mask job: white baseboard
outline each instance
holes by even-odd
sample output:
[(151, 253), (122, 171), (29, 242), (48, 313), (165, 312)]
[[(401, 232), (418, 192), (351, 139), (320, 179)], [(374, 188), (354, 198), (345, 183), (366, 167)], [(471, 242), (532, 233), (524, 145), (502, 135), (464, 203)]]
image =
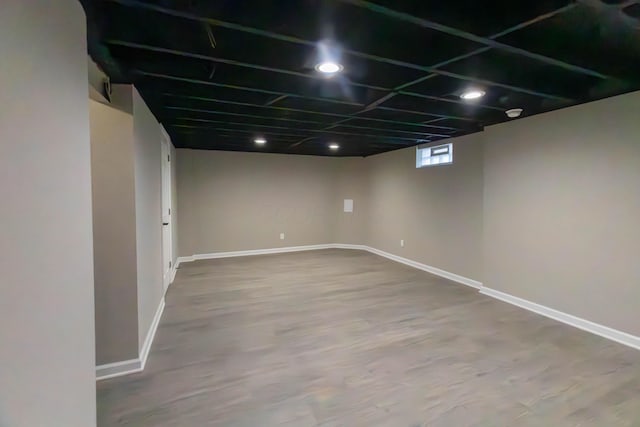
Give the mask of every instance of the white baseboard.
[(363, 249), (375, 254), (392, 260), (427, 272), (447, 279), (459, 283), (478, 289), (482, 288), (482, 283), (478, 281), (462, 276), (428, 265), (379, 250), (366, 246)]
[(96, 380), (98, 381), (121, 376), (139, 372), (142, 371), (141, 362), (139, 358), (124, 361), (100, 365), (96, 367)]
[(599, 324), (535, 303), (491, 288), (481, 287), (480, 293), (500, 300), (519, 307), (583, 330), (619, 343), (636, 349), (640, 350), (640, 337), (636, 336)]
[(300, 246), (251, 250), (202, 254), (195, 254), (191, 256), (183, 257), (179, 257), (176, 266), (182, 263), (198, 260), (247, 256), (284, 253), (324, 249), (350, 249), (367, 251), (430, 273), (462, 284), (476, 288), (482, 288), (481, 282), (421, 263), (376, 249), (365, 245), (347, 244), (340, 244), (335, 243), (328, 244)]
[(367, 251), (369, 249), (368, 247), (364, 245), (350, 244), (333, 244), (332, 243), (331, 248), (340, 249), (348, 249), (359, 250), (363, 250)]
[(164, 296), (161, 300), (153, 319), (144, 341), (143, 345), (140, 351), (140, 356), (142, 370), (145, 367), (150, 349), (156, 334), (157, 329), (165, 307), (165, 301)]
[[(177, 268), (179, 264), (179, 261), (175, 261), (177, 262), (172, 266), (170, 273), (169, 286), (175, 279), (175, 277), (177, 272)], [(168, 290), (168, 287), (167, 288)]]
[(194, 256), (185, 256), (181, 257), (178, 257), (176, 261), (175, 268), (178, 269), (181, 263), (190, 262), (195, 261), (195, 260)]
[(322, 244), (318, 245), (297, 246), (250, 250), (208, 253), (202, 254), (195, 254), (191, 256), (183, 257), (178, 257), (178, 264), (185, 262), (189, 262), (197, 260), (224, 258), (273, 254), (294, 252), (314, 250), (335, 248), (334, 244)]
[(100, 365), (96, 367), (96, 379), (97, 381), (126, 375), (143, 371), (146, 364), (150, 349), (152, 344), (162, 315), (165, 305), (164, 296), (161, 300), (144, 342), (138, 358), (124, 361)]

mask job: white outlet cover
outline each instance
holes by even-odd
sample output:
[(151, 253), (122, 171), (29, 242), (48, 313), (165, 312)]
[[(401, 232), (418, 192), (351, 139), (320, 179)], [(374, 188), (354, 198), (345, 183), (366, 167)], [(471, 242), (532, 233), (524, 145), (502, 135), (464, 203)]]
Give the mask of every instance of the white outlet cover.
[(285, 239), (285, 233), (280, 233), (280, 239), (283, 240)]
[(353, 212), (354, 205), (353, 200), (354, 199), (344, 199), (344, 206), (343, 208), (344, 212), (350, 213)]
[(404, 247), (404, 240), (401, 240), (400, 242), (400, 246), (403, 247)]

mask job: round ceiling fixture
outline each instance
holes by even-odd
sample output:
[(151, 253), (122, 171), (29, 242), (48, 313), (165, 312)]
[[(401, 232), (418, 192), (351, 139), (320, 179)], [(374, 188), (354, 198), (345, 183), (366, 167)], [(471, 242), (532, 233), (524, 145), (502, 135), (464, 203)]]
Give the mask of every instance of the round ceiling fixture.
[(516, 109), (511, 109), (506, 111), (506, 115), (510, 118), (516, 118), (520, 116), (522, 114), (523, 110), (522, 108), (514, 108)]
[(330, 149), (333, 150), (337, 150), (339, 149), (339, 145), (336, 143), (330, 143), (329, 146)]
[(466, 100), (473, 100), (478, 99), (484, 96), (486, 92), (481, 90), (477, 90), (473, 89), (475, 90), (469, 90), (465, 92), (463, 92), (460, 96), (461, 99)]
[(343, 66), (340, 64), (330, 61), (325, 61), (327, 62), (323, 62), (316, 65), (315, 69), (321, 73), (326, 74), (334, 74), (343, 70)]
[(259, 137), (254, 139), (254, 143), (259, 144), (261, 145), (266, 143), (267, 142), (265, 138)]

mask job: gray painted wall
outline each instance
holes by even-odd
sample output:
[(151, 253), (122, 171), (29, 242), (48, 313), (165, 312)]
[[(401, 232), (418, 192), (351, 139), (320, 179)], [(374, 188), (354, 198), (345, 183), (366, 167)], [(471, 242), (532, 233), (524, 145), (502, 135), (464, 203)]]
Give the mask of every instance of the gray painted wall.
[(96, 364), (99, 365), (137, 358), (138, 348), (136, 224), (134, 184), (133, 121), (132, 115), (90, 99), (91, 149), (94, 253), (96, 345)]
[[(179, 251), (181, 256), (204, 253), (329, 243), (333, 240), (332, 213), (336, 210), (334, 191), (334, 159), (308, 156), (292, 156), (257, 153), (242, 153), (177, 149), (177, 160)], [(285, 232), (285, 241), (278, 238), (281, 232)]]
[[(378, 249), (476, 280), (482, 281), (482, 222), (483, 210), (482, 187), (483, 171), (482, 162), (482, 133), (454, 139), (454, 164), (416, 169), (416, 148), (408, 148), (367, 158), (369, 173), (368, 245)], [(400, 240), (404, 240), (405, 246), (400, 247)]]
[[(640, 122), (636, 119), (640, 106), (640, 91), (487, 128), (485, 132), (454, 139), (454, 165), (415, 169), (415, 147), (361, 159), (311, 158), (292, 156), (179, 150), (178, 184), (181, 234), (180, 255), (199, 253), (327, 243), (360, 243), (482, 282), (486, 286), (639, 336), (640, 266), (636, 259), (640, 249), (640, 138)], [(291, 228), (304, 239), (280, 242), (276, 234)], [(355, 199), (355, 214), (342, 213), (342, 199)]]
[(136, 238), (138, 293), (138, 310), (139, 348), (141, 348), (152, 323), (154, 316), (163, 297), (162, 251), (161, 180), (161, 133), (159, 124), (134, 87), (133, 92), (134, 173), (135, 179)]
[(640, 198), (640, 123), (637, 118), (640, 107), (640, 91), (629, 94), (540, 115), (489, 128), (485, 133), (484, 236), (485, 285), (495, 289), (636, 335), (640, 335)]
[(48, 1), (3, 0), (0, 15), (0, 173), (0, 192), (2, 199), (0, 206), (0, 268), (2, 275), (0, 284), (0, 425), (16, 427), (64, 426), (69, 427), (89, 427), (96, 426), (92, 223), (89, 118), (85, 17), (80, 3), (75, 0)]
[[(368, 158), (332, 158), (190, 150), (178, 150), (178, 173), (180, 256), (204, 253), (330, 243), (365, 244), (477, 280), (481, 280), (482, 218), (482, 146), (480, 136), (472, 136), (456, 140), (455, 164), (448, 167), (415, 169), (415, 147)], [(343, 213), (343, 199), (354, 199), (354, 213)], [(279, 232), (285, 232), (286, 240), (279, 240)], [(405, 239), (405, 248), (400, 247), (400, 239)]]
[[(333, 232), (332, 243), (355, 244), (366, 244), (369, 221), (369, 208), (368, 203), (369, 179), (368, 160), (363, 158), (339, 158), (334, 160), (334, 182), (333, 187), (334, 199), (331, 210), (331, 218), (333, 222)], [(353, 199), (354, 208), (352, 213), (344, 213), (344, 199)]]
[[(161, 153), (160, 126), (136, 90), (130, 85), (115, 85), (111, 105), (105, 105), (91, 101), (92, 135), (92, 160), (96, 280), (96, 363), (99, 365), (137, 358), (164, 293), (162, 279), (161, 180)], [(172, 156), (173, 222), (177, 220), (177, 198), (175, 182), (175, 149), (171, 147)], [(177, 246), (177, 225), (172, 230), (173, 246)]]

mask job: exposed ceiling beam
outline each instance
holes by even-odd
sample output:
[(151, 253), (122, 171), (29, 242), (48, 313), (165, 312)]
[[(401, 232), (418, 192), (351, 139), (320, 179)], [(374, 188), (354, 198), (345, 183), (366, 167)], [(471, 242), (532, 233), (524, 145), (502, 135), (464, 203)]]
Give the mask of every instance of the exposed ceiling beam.
[(450, 134), (440, 134), (428, 132), (420, 132), (408, 131), (393, 129), (388, 129), (382, 128), (361, 126), (346, 124), (344, 124), (347, 119), (345, 119), (345, 122), (338, 122), (331, 125), (333, 127), (341, 126), (356, 129), (360, 129), (378, 131), (394, 132), (398, 133), (418, 135), (423, 136), (443, 138), (447, 138), (453, 136)]
[(289, 96), (287, 95), (281, 95), (269, 101), (264, 104), (265, 106), (269, 106), (274, 104), (278, 102), (287, 98)]
[(527, 89), (517, 86), (495, 82), (490, 80), (474, 77), (470, 77), (447, 71), (433, 69), (432, 71), (437, 74), (454, 78), (456, 79), (468, 81), (487, 86), (492, 86), (499, 87), (517, 92), (523, 93), (540, 97), (562, 101), (572, 101), (572, 99), (565, 97), (534, 90)]
[[(241, 86), (231, 85), (189, 78), (175, 76), (159, 73), (148, 72), (140, 70), (134, 70), (135, 73), (144, 76), (180, 81), (190, 83), (248, 91), (253, 92), (280, 95), (286, 95), (290, 97), (326, 102), (350, 105), (355, 106), (363, 106), (363, 104), (353, 103), (354, 102), (336, 100), (331, 98), (323, 98), (311, 97), (295, 94), (287, 94), (280, 92), (266, 90)], [(392, 111), (399, 111), (425, 115), (456, 119), (468, 121), (477, 122), (477, 120), (469, 117), (465, 117), (435, 113), (429, 113), (407, 110), (393, 109), (386, 107), (378, 107), (376, 108)], [(363, 111), (358, 111), (358, 113), (365, 112)]]
[(571, 10), (575, 8), (579, 4), (576, 2), (572, 2), (562, 7), (557, 9), (543, 14), (508, 28), (492, 35), (487, 38), (493, 40), (501, 37), (540, 22), (548, 19)]
[[(333, 117), (350, 118), (351, 116), (345, 114), (324, 112), (311, 110), (298, 109), (294, 108), (257, 104), (206, 97), (168, 93), (164, 93), (165, 96), (179, 98), (232, 105), (269, 109), (307, 114), (320, 115)], [(423, 127), (429, 127), (438, 129), (459, 130), (464, 129), (448, 126), (432, 125), (428, 125), (424, 123), (420, 123), (365, 117), (358, 117), (359, 120), (363, 120), (376, 122)], [(416, 114), (427, 115), (437, 117), (435, 120), (443, 120), (451, 117), (441, 117), (435, 113), (431, 114), (422, 112), (415, 112)]]
[(332, 103), (355, 106), (363, 106), (363, 104), (349, 101), (344, 101), (331, 98), (325, 98), (313, 97), (290, 93), (285, 93), (281, 92), (241, 86), (219, 83), (203, 80), (189, 78), (176, 76), (160, 73), (149, 72), (137, 69), (132, 71), (138, 75), (184, 82), (203, 85), (233, 89), (259, 93), (274, 95), (285, 95), (288, 97), (318, 101)]
[[(325, 77), (311, 73), (311, 74), (254, 64), (233, 60), (179, 50), (166, 48), (121, 40), (107, 40), (106, 43), (117, 46), (121, 46), (135, 49), (167, 54), (219, 63), (246, 68), (257, 70), (289, 75), (304, 78), (316, 80), (321, 80), (330, 83), (338, 81), (336, 80), (330, 80)], [(388, 88), (349, 81), (347, 81), (347, 85), (382, 91), (388, 91)]]
[[(391, 135), (377, 135), (361, 133), (352, 133), (320, 129), (311, 129), (293, 128), (281, 126), (267, 125), (261, 125), (253, 124), (252, 127), (261, 128), (266, 128), (297, 131), (315, 133), (322, 133), (350, 136), (362, 136), (375, 139), (390, 139), (410, 141), (414, 142), (420, 138), (414, 137), (411, 138), (407, 137), (402, 137)], [(194, 122), (213, 123), (246, 127), (247, 123), (214, 120), (190, 118), (188, 117), (182, 117), (175, 120), (182, 120)], [(449, 135), (438, 135), (437, 138), (447, 138), (452, 137)], [(428, 136), (425, 132), (423, 135)]]
[(505, 108), (495, 107), (484, 104), (471, 104), (471, 103), (456, 99), (452, 99), (421, 94), (419, 93), (404, 91), (397, 91), (398, 94), (426, 99), (442, 102), (452, 103), (460, 105), (464, 105), (468, 107), (488, 109), (499, 111), (505, 111)]
[[(204, 55), (136, 43), (118, 40), (110, 40), (106, 42), (113, 45), (155, 52), (216, 62), (248, 68), (290, 75), (317, 80), (321, 80), (328, 83), (340, 84), (345, 83), (352, 86), (387, 92), (393, 89), (383, 87), (341, 80), (329, 80), (324, 77), (313, 74), (308, 74), (287, 70), (272, 67), (268, 67)], [(466, 105), (470, 103), (457, 99), (453, 99), (407, 91), (397, 91), (398, 94), (429, 99), (436, 101)], [(473, 105), (477, 108), (490, 109), (502, 111), (505, 109), (484, 104), (478, 103)], [(290, 95), (285, 94), (275, 99), (273, 103)]]
[(259, 119), (270, 120), (289, 121), (287, 122), (307, 123), (325, 125), (325, 123), (312, 120), (308, 120), (289, 118), (285, 118), (264, 116), (251, 114), (229, 112), (227, 111), (219, 111), (186, 107), (174, 106), (164, 106), (162, 107), (169, 110), (184, 111), (195, 112), (209, 114), (225, 115), (237, 117), (242, 117)]
[[(428, 116), (432, 116), (434, 115), (426, 112), (421, 112), (391, 107), (382, 106), (378, 106), (377, 109), (380, 110), (407, 113), (422, 115)], [(468, 117), (457, 116), (440, 114), (440, 118), (445, 119), (459, 120), (464, 121), (477, 123), (480, 122), (476, 119)]]
[(522, 56), (578, 73), (602, 79), (610, 79), (613, 78), (593, 70), (543, 55), (535, 53), (496, 41), (490, 38), (483, 37), (455, 28), (444, 25), (422, 18), (407, 13), (401, 12), (363, 0), (341, 0), (341, 1), (399, 20), (417, 25), (421, 27), (437, 31), (474, 42), (517, 55)]
[[(262, 37), (308, 46), (313, 48), (317, 48), (317, 42), (250, 27), (224, 21), (212, 18), (204, 17), (135, 0), (109, 0), (109, 1), (131, 7), (148, 10), (167, 15), (200, 22), (204, 22), (224, 28), (240, 31)], [(344, 49), (345, 53), (362, 58), (374, 61), (427, 72), (431, 72), (442, 75), (463, 80), (488, 84), (489, 80), (480, 80), (471, 76), (467, 76), (442, 70), (427, 66), (423, 66), (370, 54), (349, 49)], [(519, 92), (556, 99), (561, 99), (566, 100), (566, 98), (561, 97), (550, 94), (546, 94), (513, 85), (510, 85), (497, 82), (491, 82), (491, 85), (508, 89)]]
[[(495, 39), (519, 30), (566, 12), (576, 7), (578, 3), (572, 3), (565, 6), (520, 23), (487, 37), (490, 39)], [(434, 68), (439, 68), (485, 52), (493, 48), (486, 46), (475, 50), (440, 62), (430, 66)], [(438, 76), (435, 72), (428, 75), (414, 80), (398, 86), (393, 89), (394, 91), (398, 91)], [(545, 94), (539, 93), (539, 96), (545, 96)]]
[(446, 119), (443, 118), (438, 118), (434, 119), (427, 121), (421, 123), (425, 124), (429, 124), (430, 127), (431, 125), (431, 123), (441, 121)]
[[(401, 93), (403, 89), (414, 85), (438, 76), (440, 74), (432, 73), (422, 77), (395, 87), (392, 91), (367, 105), (364, 110), (365, 111), (376, 108), (391, 98)], [(495, 34), (488, 38), (494, 39), (534, 24), (550, 17), (566, 11), (574, 7), (576, 4), (572, 4), (529, 20)], [(483, 47), (474, 51), (446, 60), (432, 66), (436, 68), (479, 54), (491, 49), (491, 47)], [(340, 122), (337, 122), (324, 129), (330, 129), (334, 127), (338, 124), (350, 120), (350, 117)], [(309, 138), (297, 142), (294, 146), (301, 144)], [(361, 112), (358, 112), (353, 115), (355, 116)], [(442, 120), (440, 118), (435, 120)]]
[[(254, 115), (241, 113), (235, 113), (223, 111), (218, 111), (183, 107), (169, 106), (163, 107), (170, 110), (195, 112), (207, 114), (226, 115), (237, 117), (243, 117), (270, 120), (274, 120), (294, 122), (305, 123), (310, 123), (322, 125), (328, 125), (325, 123), (316, 121), (274, 117)], [(448, 137), (451, 135), (443, 134), (439, 134), (421, 131), (410, 131), (394, 129), (373, 127), (342, 124), (340, 121), (329, 125), (334, 127), (339, 125), (351, 128), (400, 133), (416, 135), (440, 137)], [(253, 123), (245, 123), (248, 127), (253, 126)]]
[(379, 105), (396, 95), (398, 93), (393, 91), (370, 103), (366, 106), (365, 105), (365, 110), (370, 110), (374, 109)]
[[(177, 128), (189, 129), (200, 130), (212, 130), (228, 132), (234, 132), (238, 133), (256, 135), (257, 132), (253, 131), (249, 131), (242, 129), (233, 129), (221, 127), (206, 126), (200, 125), (179, 124), (175, 123), (170, 123), (166, 126)], [(260, 133), (266, 136), (272, 135), (290, 137), (295, 138), (299, 138), (304, 135), (284, 133), (271, 131), (261, 131)]]
[[(238, 129), (233, 129), (205, 126), (193, 125), (171, 124), (166, 125), (169, 127), (180, 129), (186, 132), (187, 130), (196, 131), (218, 131), (232, 134), (235, 133), (245, 135), (255, 135), (256, 131), (249, 131)], [(415, 142), (390, 142), (387, 140), (380, 139), (375, 141), (375, 144), (383, 144), (393, 146), (410, 146), (415, 145)], [(261, 131), (260, 134), (268, 138), (271, 136), (279, 136), (295, 138), (300, 138), (302, 135), (283, 134), (283, 133), (267, 131)], [(289, 147), (294, 147), (296, 144), (290, 146), (291, 140), (276, 139), (276, 142), (280, 142), (284, 144), (289, 144)], [(312, 136), (305, 139), (305, 142), (309, 140), (317, 139), (321, 136)], [(230, 134), (229, 137), (233, 137)]]

